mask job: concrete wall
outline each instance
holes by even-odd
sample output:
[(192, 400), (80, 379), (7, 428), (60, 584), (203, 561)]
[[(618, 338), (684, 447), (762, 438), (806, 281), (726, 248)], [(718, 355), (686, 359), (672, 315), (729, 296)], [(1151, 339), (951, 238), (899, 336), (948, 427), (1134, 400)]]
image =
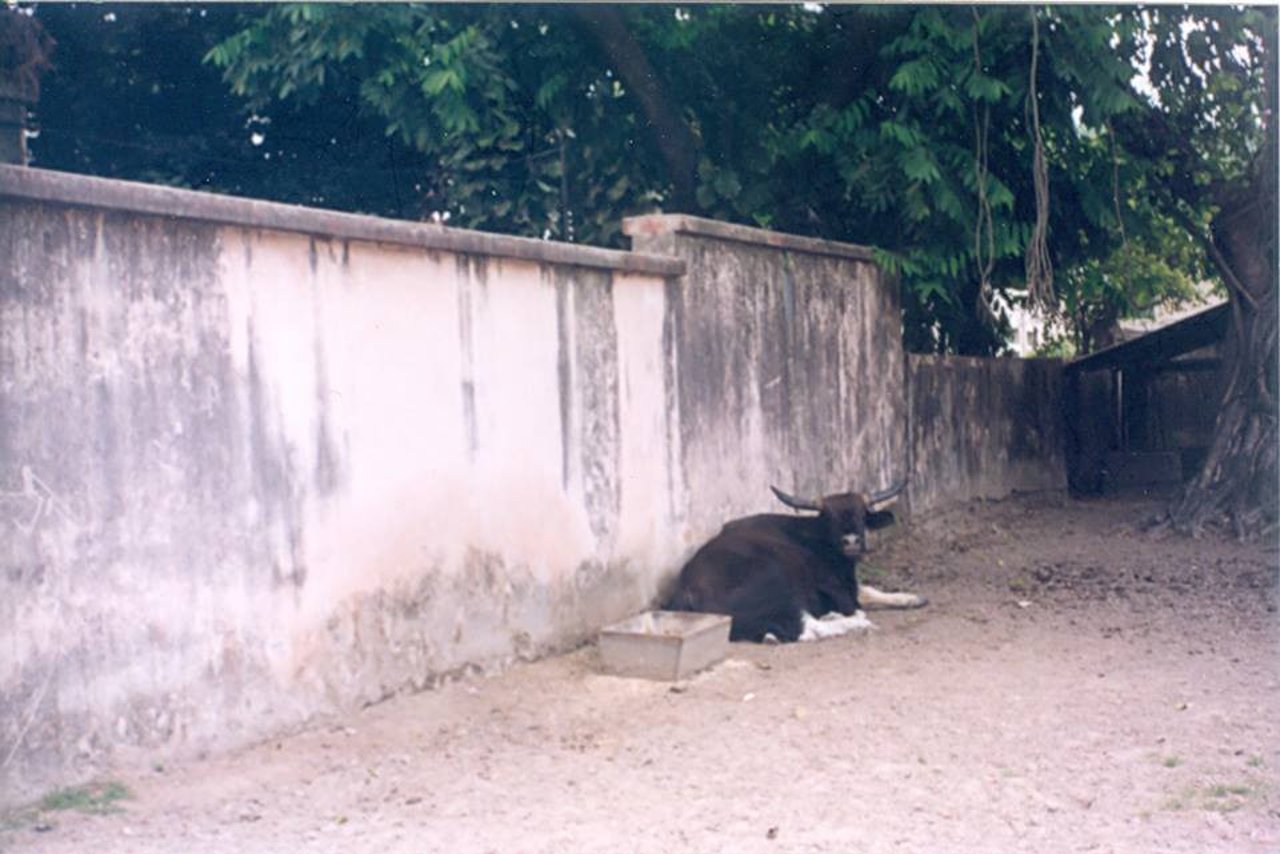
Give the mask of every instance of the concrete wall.
[(665, 282), (681, 265), (664, 259), (467, 234), (33, 171), (4, 170), (0, 177), (0, 438), (0, 803), (93, 771), (98, 761), (133, 747), (155, 752), (223, 746), (259, 737), (328, 709), (358, 705), (429, 684), (451, 669), (559, 647), (650, 602), (677, 554), (664, 357)]
[(661, 216), (629, 219), (623, 224), (635, 250), (678, 258), (687, 265), (687, 276), (670, 284), (666, 334), (674, 395), (670, 404), (679, 416), (677, 476), (686, 529), (699, 541), (734, 516), (779, 508), (766, 490), (769, 483), (805, 496), (882, 488), (906, 475), (906, 404), (902, 383), (904, 369), (898, 287), (874, 263), (867, 248), (784, 235), (685, 216)]
[(1063, 372), (1060, 360), (985, 359), (913, 355), (908, 357), (911, 437), (911, 510), (917, 513), (950, 503), (977, 498), (1002, 498), (1016, 491), (1065, 490), (1063, 398)]
[(465, 664), (489, 665), (574, 644), (603, 624), (653, 604), (688, 552), (732, 515), (774, 507), (769, 482), (807, 493), (886, 483), (906, 461), (896, 286), (882, 278), (864, 250), (668, 216), (631, 221), (639, 251), (625, 254), (0, 166), (0, 376), (0, 804), (93, 774), (108, 759), (134, 753), (154, 758), (248, 742), (324, 713), (426, 686)]
[(1119, 437), (1118, 408), (1114, 394), (1114, 378), (1109, 370), (1084, 372), (1066, 369), (1064, 373), (1064, 419), (1065, 459), (1069, 487), (1073, 493), (1084, 495), (1102, 494), (1106, 486), (1106, 461), (1109, 454), (1120, 445)]
[(868, 250), (674, 215), (627, 220), (634, 253), (577, 247), (0, 166), (0, 367), (0, 806), (91, 775), (112, 758), (133, 754), (154, 758), (251, 742), (321, 714), (428, 686), (466, 664), (486, 666), (575, 644), (601, 625), (656, 603), (686, 555), (731, 517), (777, 508), (768, 484), (806, 495), (884, 487), (910, 473), (913, 507), (1062, 485), (1055, 365), (903, 357), (897, 284), (880, 273)]

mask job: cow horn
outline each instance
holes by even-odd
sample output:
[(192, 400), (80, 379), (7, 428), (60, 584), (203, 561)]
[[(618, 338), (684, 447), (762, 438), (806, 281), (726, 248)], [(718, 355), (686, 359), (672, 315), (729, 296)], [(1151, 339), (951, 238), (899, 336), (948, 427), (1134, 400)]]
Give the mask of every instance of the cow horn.
[(799, 510), (807, 510), (821, 512), (822, 508), (821, 503), (815, 500), (807, 500), (799, 499), (784, 492), (773, 486), (769, 487), (777, 498), (782, 502), (790, 507)]
[(905, 489), (907, 482), (905, 478), (893, 486), (885, 490), (873, 493), (867, 496), (866, 501), (869, 508), (875, 510), (881, 509), (893, 500)]

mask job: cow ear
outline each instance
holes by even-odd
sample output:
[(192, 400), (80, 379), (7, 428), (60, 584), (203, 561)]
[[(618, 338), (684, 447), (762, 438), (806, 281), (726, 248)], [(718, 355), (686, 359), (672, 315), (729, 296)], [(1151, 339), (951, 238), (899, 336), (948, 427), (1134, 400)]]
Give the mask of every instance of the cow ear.
[(868, 513), (866, 519), (866, 525), (867, 529), (874, 530), (888, 527), (894, 524), (896, 520), (892, 511), (886, 510)]

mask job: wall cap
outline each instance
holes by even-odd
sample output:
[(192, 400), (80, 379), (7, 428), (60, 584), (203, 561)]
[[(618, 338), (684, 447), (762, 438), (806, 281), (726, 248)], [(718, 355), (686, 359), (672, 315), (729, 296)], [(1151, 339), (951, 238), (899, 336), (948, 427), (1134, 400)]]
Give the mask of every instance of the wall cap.
[(685, 262), (675, 258), (496, 234), (253, 199), (10, 165), (0, 165), (0, 199), (11, 198), (210, 222), (224, 225), (280, 230), (333, 238), (372, 241), (463, 254), (480, 254), (552, 264), (560, 264), (663, 276), (684, 275)]
[(677, 233), (766, 246), (778, 249), (870, 261), (875, 261), (873, 248), (854, 244), (806, 237), (682, 214), (652, 214), (623, 219), (622, 232), (630, 237), (651, 236)]

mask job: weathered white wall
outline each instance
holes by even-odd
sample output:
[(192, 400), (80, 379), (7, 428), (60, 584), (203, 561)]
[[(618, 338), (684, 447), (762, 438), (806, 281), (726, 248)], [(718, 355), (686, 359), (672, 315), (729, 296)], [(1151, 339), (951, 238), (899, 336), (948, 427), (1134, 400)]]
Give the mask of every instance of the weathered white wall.
[[(465, 664), (487, 665), (577, 643), (603, 624), (656, 603), (686, 554), (733, 516), (776, 508), (769, 484), (804, 494), (882, 488), (911, 472), (913, 505), (1022, 485), (985, 465), (1024, 467), (1048, 442), (1024, 442), (1010, 405), (957, 467), (973, 406), (985, 406), (1004, 375), (985, 378), (986, 399), (970, 401), (965, 380), (913, 365), (918, 423), (909, 428), (897, 285), (873, 264), (869, 250), (679, 216), (642, 217), (625, 223), (637, 252), (627, 253), (489, 235), (3, 166), (0, 173), (0, 389), (0, 806), (91, 774), (112, 757), (134, 750), (151, 757), (250, 742), (325, 712), (424, 687)], [(919, 376), (943, 382), (931, 399)]]
[(686, 532), (694, 545), (716, 531), (726, 519), (780, 507), (767, 489), (770, 484), (803, 496), (882, 489), (906, 477), (906, 404), (898, 285), (873, 262), (871, 250), (858, 246), (780, 234), (685, 216), (650, 216), (623, 222), (635, 250), (677, 257), (687, 265), (687, 274), (669, 285), (667, 333), (672, 407), (679, 415), (677, 475)]
[[(202, 220), (197, 195), (49, 175), (33, 191), (27, 172), (0, 202), (0, 447), (0, 803), (91, 771), (99, 760), (132, 746), (160, 752), (241, 743), (328, 709), (356, 705), (424, 685), (458, 667), (557, 648), (650, 603), (676, 559), (662, 332), (669, 261), (595, 250), (539, 261), (540, 246), (482, 236), (486, 253), (436, 250), (436, 231), (409, 228), (396, 244)], [(190, 215), (160, 216), (146, 208), (193, 204)], [(65, 204), (59, 194), (84, 193), (92, 206)], [(270, 208), (286, 227), (293, 211)]]

